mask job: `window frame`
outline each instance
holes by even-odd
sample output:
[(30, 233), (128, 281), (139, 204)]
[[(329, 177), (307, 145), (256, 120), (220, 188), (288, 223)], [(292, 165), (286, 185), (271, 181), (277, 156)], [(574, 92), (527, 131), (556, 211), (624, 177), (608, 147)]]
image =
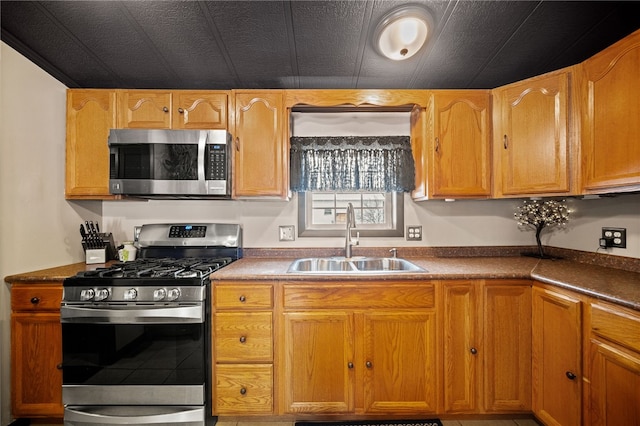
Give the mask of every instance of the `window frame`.
[[(382, 229), (378, 226), (368, 227), (364, 224), (360, 223), (354, 228), (355, 232), (359, 232), (361, 237), (404, 237), (404, 193), (394, 193), (385, 193), (386, 197), (386, 204), (390, 206), (390, 220), (388, 226)], [(345, 235), (345, 224), (315, 225), (311, 224), (312, 212), (310, 193), (304, 192), (298, 193), (298, 237), (341, 237)], [(345, 193), (345, 191), (329, 191), (329, 193)], [(354, 191), (353, 194), (362, 194), (362, 191)]]

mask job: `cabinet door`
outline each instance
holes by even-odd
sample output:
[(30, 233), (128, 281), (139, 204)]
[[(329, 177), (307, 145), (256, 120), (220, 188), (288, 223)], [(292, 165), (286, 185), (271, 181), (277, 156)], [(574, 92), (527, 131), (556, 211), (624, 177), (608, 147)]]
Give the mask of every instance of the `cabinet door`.
[(488, 197), (491, 192), (490, 160), (491, 128), (490, 96), (488, 91), (438, 91), (433, 93), (433, 131), (429, 142), (431, 165), (431, 195), (436, 198), (453, 197)]
[(227, 94), (207, 91), (173, 91), (172, 129), (227, 129)]
[(65, 195), (67, 199), (107, 199), (114, 198), (109, 191), (109, 152), (107, 142), (109, 129), (116, 127), (116, 96), (115, 91), (103, 90), (74, 90), (67, 90), (66, 158)]
[(364, 404), (364, 412), (403, 412), (416, 413), (436, 412), (437, 406), (436, 349), (436, 329), (435, 312), (426, 312), (375, 313), (364, 313), (364, 367)]
[(282, 91), (235, 91), (235, 143), (234, 197), (273, 197), (286, 198), (288, 193), (288, 144), (286, 140), (283, 124), (285, 119), (283, 97)]
[(498, 117), (494, 139), (494, 171), (496, 196), (508, 196), (570, 193), (569, 151), (569, 126), (568, 122), (569, 106), (569, 72), (555, 72), (542, 76), (533, 78), (495, 90), (496, 112)]
[(286, 413), (345, 413), (352, 412), (354, 408), (354, 321), (353, 314), (342, 312), (292, 312), (284, 314), (284, 342), (285, 354), (283, 390)]
[(484, 324), (484, 392), (485, 410), (489, 412), (514, 411), (531, 411), (531, 284), (528, 280), (502, 283), (487, 282), (484, 288), (483, 306), (485, 319)]
[(59, 366), (62, 362), (62, 355), (60, 314), (56, 313), (13, 313), (11, 317), (12, 332), (11, 337), (12, 381), (12, 414), (16, 417), (62, 417), (63, 413), (62, 396), (62, 372)]
[(481, 379), (480, 374), (482, 344), (481, 321), (481, 305), (479, 281), (448, 281), (443, 283), (444, 334), (443, 338), (444, 360), (444, 411), (450, 413), (473, 412), (479, 412), (480, 390)]
[(593, 339), (591, 347), (592, 353), (590, 397), (590, 424), (594, 426), (617, 425), (640, 425), (640, 354), (618, 348)]
[(118, 128), (137, 128), (160, 129), (171, 129), (171, 124), (172, 98), (171, 92), (147, 90), (123, 90), (118, 92)]
[(640, 30), (589, 59), (583, 63), (582, 102), (586, 106), (583, 110), (582, 129), (583, 192), (604, 193), (615, 188), (619, 190), (632, 191), (640, 190), (640, 119), (640, 101)]
[(581, 386), (582, 382), (581, 355), (582, 350), (581, 339), (581, 302), (570, 296), (535, 287), (533, 291), (533, 337), (532, 369), (533, 375), (533, 408), (537, 417), (547, 425), (569, 426), (581, 424)]

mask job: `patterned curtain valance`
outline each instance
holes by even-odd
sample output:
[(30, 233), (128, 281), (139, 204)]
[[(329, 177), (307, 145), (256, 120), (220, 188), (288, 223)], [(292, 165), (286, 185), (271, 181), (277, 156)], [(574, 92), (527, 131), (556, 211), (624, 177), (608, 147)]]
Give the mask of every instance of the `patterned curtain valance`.
[(393, 136), (371, 137), (346, 136), (342, 137), (292, 137), (290, 151), (291, 177), (291, 190), (295, 192), (316, 191), (346, 191), (409, 192), (415, 188), (415, 169), (409, 136)]

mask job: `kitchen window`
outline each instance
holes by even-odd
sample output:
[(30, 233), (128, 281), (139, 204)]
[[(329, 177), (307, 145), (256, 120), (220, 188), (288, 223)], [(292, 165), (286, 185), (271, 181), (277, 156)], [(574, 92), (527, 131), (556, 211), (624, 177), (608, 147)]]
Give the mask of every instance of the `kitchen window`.
[(321, 237), (344, 236), (346, 223), (346, 209), (349, 202), (353, 205), (357, 225), (355, 229), (363, 237), (394, 237), (403, 236), (404, 198), (403, 193), (390, 192), (302, 192), (298, 194), (298, 228), (300, 237)]

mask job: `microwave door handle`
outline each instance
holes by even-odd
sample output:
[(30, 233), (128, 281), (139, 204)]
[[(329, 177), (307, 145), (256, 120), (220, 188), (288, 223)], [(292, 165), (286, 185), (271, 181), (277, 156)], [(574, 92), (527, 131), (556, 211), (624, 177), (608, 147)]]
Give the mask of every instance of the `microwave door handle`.
[(208, 135), (206, 131), (199, 131), (198, 149), (198, 153), (197, 157), (198, 161), (198, 168), (197, 173), (198, 177), (198, 181), (204, 185), (205, 179), (205, 148), (207, 140)]

